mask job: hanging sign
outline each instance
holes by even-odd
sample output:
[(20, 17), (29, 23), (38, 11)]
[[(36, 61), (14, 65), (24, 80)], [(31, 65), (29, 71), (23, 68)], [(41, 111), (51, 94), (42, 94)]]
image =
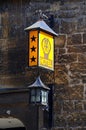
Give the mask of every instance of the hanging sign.
[(39, 66), (52, 70), (54, 70), (54, 40), (53, 36), (41, 31), (40, 30), (39, 37)]
[(58, 35), (42, 20), (40, 20), (38, 21), (32, 25), (26, 28), (25, 30), (28, 31), (29, 35), (29, 40), (28, 45), (29, 43), (28, 50), (28, 65), (29, 67), (33, 67), (36, 66), (45, 68), (50, 70), (54, 70), (54, 37)]

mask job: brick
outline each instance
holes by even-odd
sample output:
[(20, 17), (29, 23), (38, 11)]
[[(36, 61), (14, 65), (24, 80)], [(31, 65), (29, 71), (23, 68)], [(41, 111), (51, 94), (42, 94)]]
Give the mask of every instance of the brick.
[(6, 13), (3, 13), (2, 18), (2, 36), (3, 38), (7, 38), (9, 33), (9, 25), (8, 27), (9, 23), (9, 16), (8, 12), (4, 12)]
[(59, 85), (60, 84), (66, 84), (64, 85), (68, 84), (68, 80), (67, 76), (68, 76), (67, 72), (68, 72), (66, 67), (63, 65), (56, 65), (55, 68), (55, 83)]
[(83, 43), (86, 44), (86, 33), (84, 33), (83, 36)]
[(83, 53), (79, 54), (78, 55), (78, 62), (82, 63), (86, 63), (86, 56), (84, 52), (85, 50), (84, 48)]
[(59, 85), (60, 84), (64, 84), (64, 85), (68, 84), (68, 80), (67, 76), (64, 72), (60, 71), (58, 71), (58, 74), (55, 78), (55, 83)]
[[(84, 113), (72, 113), (69, 115), (68, 122), (69, 126), (73, 127), (84, 126), (85, 126), (86, 120), (86, 114)], [(85, 115), (84, 116), (84, 114), (85, 114)]]
[(72, 100), (82, 100), (83, 98), (83, 92), (84, 86), (82, 85), (73, 85), (73, 86), (69, 88), (70, 98)]
[(66, 36), (64, 35), (59, 35), (59, 36), (55, 38), (55, 46), (61, 48), (63, 48), (65, 46)]
[(0, 38), (2, 38), (2, 15), (0, 13)]
[(76, 34), (69, 36), (67, 40), (67, 44), (70, 45), (74, 45), (78, 44), (78, 45), (82, 44), (81, 39), (82, 39), (81, 34)]
[(78, 100), (76, 101), (74, 101), (75, 110), (76, 112), (80, 112), (83, 111), (83, 102)]
[(76, 31), (76, 21), (75, 24), (73, 20), (73, 23), (70, 19), (71, 22), (68, 22), (68, 20), (63, 20), (62, 18), (61, 22), (60, 33), (68, 34), (72, 33)]
[(65, 54), (63, 55), (58, 55), (58, 63), (71, 63), (77, 61), (77, 55), (75, 54)]
[(67, 67), (65, 65), (59, 64), (55, 66), (55, 77), (58, 73), (58, 71), (62, 71), (66, 73), (68, 73)]
[[(69, 3), (67, 8), (67, 6), (63, 9), (65, 10), (60, 10), (59, 13), (59, 18), (73, 18), (77, 16), (80, 10), (78, 9), (76, 5), (71, 5), (70, 7)], [(71, 8), (71, 6), (72, 6), (72, 7)]]
[(0, 38), (2, 38), (2, 26), (0, 29)]
[[(73, 3), (73, 2), (77, 2), (77, 0), (74, 0), (70, 1), (72, 0), (67, 0), (68, 2), (72, 2), (70, 5), (70, 3), (66, 4), (63, 6), (61, 6), (61, 10), (68, 10), (66, 11), (70, 10), (74, 10), (78, 9), (77, 4)], [(79, 1), (80, 0), (78, 0), (78, 1)]]
[(84, 63), (72, 63), (70, 66), (70, 71), (74, 73), (75, 73), (79, 74), (77, 73), (81, 74), (79, 73), (85, 74), (86, 72), (86, 64)]
[(77, 27), (77, 31), (79, 32), (83, 31), (82, 32), (86, 31), (86, 19), (82, 14), (81, 17), (78, 18)]
[(55, 124), (59, 127), (63, 126), (64, 128), (66, 125), (66, 120), (63, 115), (56, 115), (56, 117)]
[(84, 110), (86, 111), (86, 101), (83, 102), (84, 106)]
[(69, 100), (65, 101), (64, 100), (63, 107), (63, 111), (66, 112), (73, 112), (74, 110), (74, 108), (73, 101)]
[(59, 100), (62, 104), (63, 102), (63, 100), (69, 100), (70, 96), (70, 92), (69, 94), (70, 88), (69, 89), (68, 85), (64, 84), (56, 84), (55, 88), (56, 86), (55, 90), (56, 94), (55, 95), (55, 99)]
[(77, 74), (79, 73), (74, 73), (69, 71), (70, 75), (69, 74), (70, 78), (69, 80), (70, 84), (80, 84), (81, 80), (81, 75)]
[(82, 76), (82, 81), (85, 85), (86, 83), (86, 75)]
[(55, 101), (53, 105), (54, 108), (54, 112), (58, 111), (57, 112), (57, 114), (61, 114), (62, 105), (61, 101), (57, 100), (59, 101), (55, 100), (55, 97), (54, 100)]
[(82, 53), (86, 52), (86, 45), (75, 45), (73, 46), (68, 46), (67, 49), (68, 47), (68, 52), (71, 53)]

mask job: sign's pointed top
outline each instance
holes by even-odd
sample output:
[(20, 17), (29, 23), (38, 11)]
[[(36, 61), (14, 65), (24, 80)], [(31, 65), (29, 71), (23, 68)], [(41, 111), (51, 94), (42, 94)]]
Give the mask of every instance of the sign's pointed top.
[(59, 35), (53, 31), (44, 21), (45, 20), (40, 20), (30, 26), (26, 28), (25, 29), (25, 30), (29, 30), (36, 29), (38, 28), (48, 32), (56, 36)]

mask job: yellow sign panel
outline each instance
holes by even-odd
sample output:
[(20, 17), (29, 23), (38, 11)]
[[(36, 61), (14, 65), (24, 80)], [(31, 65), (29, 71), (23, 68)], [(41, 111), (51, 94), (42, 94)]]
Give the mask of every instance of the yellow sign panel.
[(39, 66), (52, 70), (54, 70), (54, 40), (53, 36), (50, 35), (41, 31), (40, 30), (39, 37)]
[(29, 66), (36, 66), (38, 63), (38, 31), (30, 31), (29, 34)]

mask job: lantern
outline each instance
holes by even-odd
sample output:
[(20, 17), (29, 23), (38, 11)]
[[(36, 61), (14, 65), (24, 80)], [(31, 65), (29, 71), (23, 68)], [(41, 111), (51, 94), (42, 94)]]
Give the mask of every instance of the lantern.
[(30, 95), (29, 100), (30, 104), (35, 104), (47, 106), (48, 104), (48, 93), (50, 89), (41, 81), (40, 76), (39, 76), (33, 84), (29, 86), (28, 87), (30, 91)]
[(54, 70), (54, 36), (58, 36), (57, 35), (43, 20), (40, 20), (38, 21), (32, 25), (24, 29), (27, 31), (28, 31), (28, 37), (29, 35), (28, 42), (29, 40), (28, 53), (28, 66), (30, 67), (37, 66), (45, 68), (50, 70)]

